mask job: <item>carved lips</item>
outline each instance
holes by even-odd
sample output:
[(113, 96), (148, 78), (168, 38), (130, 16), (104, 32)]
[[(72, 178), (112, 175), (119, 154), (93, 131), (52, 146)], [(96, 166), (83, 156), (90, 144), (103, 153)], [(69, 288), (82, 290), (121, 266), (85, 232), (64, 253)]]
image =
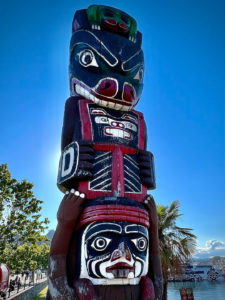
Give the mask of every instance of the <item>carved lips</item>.
[(114, 278), (127, 278), (129, 273), (132, 272), (134, 272), (134, 267), (129, 265), (129, 264), (123, 262), (119, 262), (111, 266), (106, 268), (106, 272), (108, 273), (112, 273), (114, 276)]
[(92, 101), (97, 104), (101, 106), (106, 107), (117, 110), (128, 111), (132, 108), (134, 100), (136, 97), (136, 92), (133, 86), (127, 83), (124, 84), (122, 94), (122, 99), (117, 99), (116, 96), (118, 92), (118, 80), (111, 78), (107, 78), (100, 80), (97, 86), (91, 88), (86, 85), (82, 82), (75, 78), (72, 78), (72, 83), (73, 89), (75, 93), (82, 96), (87, 99)]

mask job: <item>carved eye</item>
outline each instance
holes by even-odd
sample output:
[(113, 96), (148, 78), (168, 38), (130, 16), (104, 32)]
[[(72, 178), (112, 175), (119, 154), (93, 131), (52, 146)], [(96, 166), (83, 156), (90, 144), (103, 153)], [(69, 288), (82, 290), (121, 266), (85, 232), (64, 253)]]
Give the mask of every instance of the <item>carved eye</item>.
[(108, 10), (106, 12), (105, 10), (104, 16), (107, 17), (114, 17), (114, 15), (112, 11)]
[(135, 244), (136, 248), (140, 251), (145, 251), (147, 247), (147, 239), (143, 237), (142, 237), (138, 239), (132, 239), (131, 241)]
[(144, 74), (144, 70), (142, 66), (138, 71), (134, 77), (134, 79), (139, 80), (137, 81), (142, 81), (143, 79)]
[(124, 22), (125, 23), (127, 24), (128, 22), (128, 17), (124, 15), (122, 15), (121, 18)]
[(94, 250), (99, 251), (104, 251), (107, 247), (111, 241), (112, 240), (104, 237), (100, 237), (96, 238), (92, 243), (91, 246)]
[(98, 67), (98, 64), (95, 58), (94, 53), (90, 50), (84, 50), (79, 53), (78, 52), (79, 60), (80, 64), (85, 67), (94, 66), (94, 67)]

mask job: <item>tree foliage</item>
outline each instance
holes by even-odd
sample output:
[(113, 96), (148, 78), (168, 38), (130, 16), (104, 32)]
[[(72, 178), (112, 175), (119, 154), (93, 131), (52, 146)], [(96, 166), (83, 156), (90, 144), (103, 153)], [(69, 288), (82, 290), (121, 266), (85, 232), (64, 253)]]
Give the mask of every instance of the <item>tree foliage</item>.
[(43, 240), (49, 240), (44, 236), (44, 231), (47, 229), (48, 219), (41, 220), (41, 213), (40, 215), (42, 201), (36, 198), (32, 190), (33, 184), (25, 180), (19, 182), (14, 178), (11, 177), (7, 164), (2, 164), (0, 167), (0, 259), (5, 249), (8, 249), (9, 251), (17, 249), (18, 246), (25, 243), (35, 244)]
[(168, 274), (176, 274), (179, 269), (183, 266), (194, 252), (196, 245), (196, 236), (192, 233), (192, 229), (188, 228), (184, 228), (177, 226), (176, 222), (182, 215), (179, 211), (179, 201), (173, 201), (170, 206), (158, 205), (157, 209), (158, 213), (158, 221), (159, 239), (161, 255), (163, 272), (164, 276), (164, 280), (167, 280)]
[(20, 270), (20, 271), (28, 269), (32, 271), (36, 270), (37, 269), (47, 269), (48, 265), (48, 260), (50, 248), (47, 244), (43, 243), (39, 245), (37, 243), (35, 244), (29, 244), (25, 243), (15, 248), (17, 249), (5, 248), (1, 257), (10, 269), (12, 271)]
[(181, 272), (184, 265), (188, 260), (195, 250), (196, 244), (196, 237), (192, 232), (191, 234), (192, 229), (188, 228), (184, 228), (177, 226), (176, 222), (182, 215), (179, 211), (179, 201), (173, 201), (170, 206), (166, 206), (160, 205), (157, 206), (158, 218), (158, 230), (160, 250), (161, 256), (162, 268), (164, 281), (163, 300), (167, 300), (167, 283), (169, 275), (175, 275)]

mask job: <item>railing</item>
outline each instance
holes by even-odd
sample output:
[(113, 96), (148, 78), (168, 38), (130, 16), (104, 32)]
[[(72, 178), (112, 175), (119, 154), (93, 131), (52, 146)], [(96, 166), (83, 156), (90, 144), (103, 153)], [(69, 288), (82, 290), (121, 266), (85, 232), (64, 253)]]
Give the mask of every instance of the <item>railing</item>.
[(17, 278), (13, 279), (10, 280), (9, 287), (6, 292), (2, 293), (2, 294), (0, 297), (0, 299), (4, 299), (4, 300), (8, 298), (9, 299), (11, 298), (20, 292), (21, 292), (27, 289), (36, 284), (46, 280), (47, 278), (46, 274), (42, 273), (35, 276), (34, 280), (33, 281), (32, 275), (26, 276), (18, 276)]

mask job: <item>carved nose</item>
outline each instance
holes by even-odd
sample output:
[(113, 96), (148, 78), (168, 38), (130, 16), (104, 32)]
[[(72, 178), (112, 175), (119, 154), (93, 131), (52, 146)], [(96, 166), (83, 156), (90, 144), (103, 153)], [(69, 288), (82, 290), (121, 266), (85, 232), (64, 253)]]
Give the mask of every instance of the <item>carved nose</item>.
[(111, 97), (115, 96), (117, 92), (117, 84), (116, 80), (110, 79), (103, 79), (98, 85), (96, 89), (96, 91), (98, 94), (106, 96)]
[(114, 250), (114, 252), (112, 254), (111, 258), (111, 262), (112, 262), (123, 257), (127, 259), (125, 260), (131, 261), (131, 254), (129, 248), (126, 246), (125, 246), (124, 242), (123, 242), (119, 244), (118, 249)]
[(126, 84), (124, 85), (123, 94), (123, 99), (132, 103), (135, 99), (136, 97), (136, 93), (134, 88), (132, 88), (134, 87), (128, 84)]

